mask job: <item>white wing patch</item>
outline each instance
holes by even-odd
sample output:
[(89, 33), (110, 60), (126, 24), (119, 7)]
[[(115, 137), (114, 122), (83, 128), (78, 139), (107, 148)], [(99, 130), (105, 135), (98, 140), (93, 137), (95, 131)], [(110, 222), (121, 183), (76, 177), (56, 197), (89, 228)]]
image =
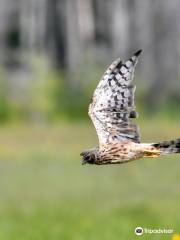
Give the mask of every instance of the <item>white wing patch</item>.
[(93, 100), (89, 107), (89, 114), (95, 126), (98, 136), (100, 144), (106, 144), (110, 142), (115, 142), (119, 141), (130, 140), (134, 142), (140, 142), (140, 138), (138, 128), (135, 124), (131, 123), (130, 118), (134, 118), (137, 117), (137, 113), (135, 112), (134, 99), (134, 95), (135, 87), (131, 84), (133, 79), (135, 66), (136, 66), (141, 50), (138, 50), (129, 60), (124, 63), (119, 59), (118, 59), (111, 64), (104, 74), (97, 87), (95, 91), (93, 96)]

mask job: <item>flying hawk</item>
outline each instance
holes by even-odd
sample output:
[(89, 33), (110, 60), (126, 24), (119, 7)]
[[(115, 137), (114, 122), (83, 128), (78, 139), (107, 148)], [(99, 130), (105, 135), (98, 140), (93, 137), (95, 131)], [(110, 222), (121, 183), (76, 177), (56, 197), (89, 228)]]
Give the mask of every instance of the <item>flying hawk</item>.
[(83, 158), (82, 163), (97, 164), (99, 165), (104, 164), (115, 164), (124, 163), (144, 157), (150, 157), (152, 158), (171, 153), (180, 153), (180, 139), (169, 141), (165, 141), (158, 143), (140, 143), (139, 127), (131, 122), (131, 118), (136, 118), (138, 114), (135, 110), (134, 99), (135, 86), (132, 83), (134, 74), (134, 70), (137, 63), (139, 55), (141, 54), (141, 50), (138, 50), (131, 58), (125, 62), (119, 59), (115, 60), (107, 69), (99, 83), (94, 93), (92, 102), (89, 106), (89, 115), (96, 129), (99, 140), (99, 146), (96, 148), (84, 151), (80, 154)]

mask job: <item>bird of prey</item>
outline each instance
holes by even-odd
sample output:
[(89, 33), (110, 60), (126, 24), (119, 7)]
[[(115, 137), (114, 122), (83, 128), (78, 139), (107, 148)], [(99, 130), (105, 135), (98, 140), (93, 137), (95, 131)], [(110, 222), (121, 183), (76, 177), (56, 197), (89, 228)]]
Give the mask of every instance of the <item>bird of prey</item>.
[(141, 158), (146, 157), (153, 158), (172, 153), (180, 153), (180, 139), (169, 141), (164, 141), (157, 143), (141, 143), (138, 125), (132, 124), (131, 119), (139, 116), (135, 110), (134, 99), (135, 86), (131, 83), (133, 82), (134, 70), (137, 63), (139, 55), (141, 54), (141, 50), (138, 50), (131, 58), (125, 62), (119, 59), (115, 60), (107, 69), (94, 92), (91, 104), (89, 106), (89, 115), (96, 129), (99, 141), (99, 146), (93, 149), (88, 150), (81, 152), (82, 160), (82, 164), (95, 164), (99, 165), (106, 164), (117, 164), (124, 163)]

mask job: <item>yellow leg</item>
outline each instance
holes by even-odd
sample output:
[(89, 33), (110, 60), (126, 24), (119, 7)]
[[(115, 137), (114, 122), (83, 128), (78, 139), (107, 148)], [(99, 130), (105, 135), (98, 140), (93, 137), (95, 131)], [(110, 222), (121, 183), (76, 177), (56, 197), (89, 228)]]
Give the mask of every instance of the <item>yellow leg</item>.
[(144, 157), (153, 158), (159, 157), (160, 155), (160, 151), (156, 149), (152, 149), (154, 150), (146, 150), (142, 151), (144, 152)]

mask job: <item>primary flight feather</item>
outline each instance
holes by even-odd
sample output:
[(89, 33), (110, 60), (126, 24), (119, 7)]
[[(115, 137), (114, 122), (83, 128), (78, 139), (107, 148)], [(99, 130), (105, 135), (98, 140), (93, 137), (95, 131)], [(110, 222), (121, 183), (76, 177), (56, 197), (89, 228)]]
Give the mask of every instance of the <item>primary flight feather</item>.
[(94, 92), (92, 102), (89, 106), (89, 115), (96, 129), (99, 141), (99, 146), (93, 149), (87, 150), (81, 153), (83, 159), (82, 163), (97, 164), (99, 165), (104, 164), (114, 164), (127, 162), (144, 157), (156, 157), (170, 153), (180, 153), (180, 139), (173, 141), (166, 141), (154, 144), (150, 143), (140, 143), (139, 127), (131, 122), (131, 118), (135, 118), (139, 115), (135, 112), (134, 97), (135, 87), (132, 83), (134, 75), (134, 70), (138, 60), (138, 58), (142, 51), (138, 50), (131, 58), (125, 62), (119, 59), (115, 60), (107, 69)]

